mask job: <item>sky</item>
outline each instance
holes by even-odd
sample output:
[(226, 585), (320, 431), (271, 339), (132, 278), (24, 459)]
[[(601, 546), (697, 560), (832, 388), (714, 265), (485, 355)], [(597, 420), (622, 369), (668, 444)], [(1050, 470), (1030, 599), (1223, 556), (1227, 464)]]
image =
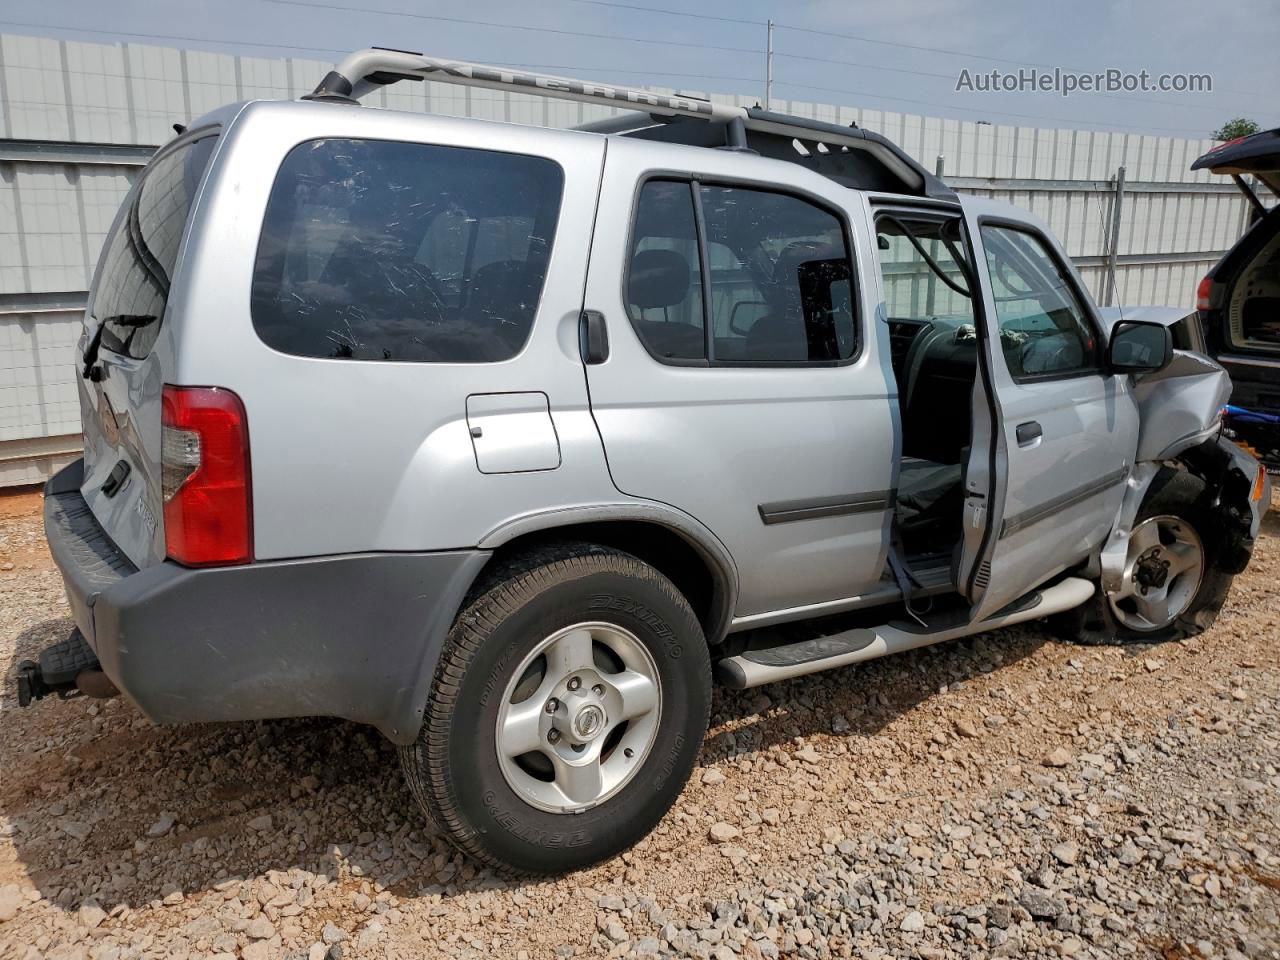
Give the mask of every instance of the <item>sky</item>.
[[(672, 0), (472, 0), (448, 3), (429, 0), (371, 0), (362, 10), (333, 0), (172, 0), (163, 4), (141, 0), (46, 0), (39, 4), (11, 4), (0, 10), (0, 31), (107, 43), (140, 42), (263, 56), (296, 56), (338, 60), (348, 50), (374, 45), (411, 49), (447, 58), (532, 67), (547, 72), (636, 86), (651, 84), (692, 92), (748, 94), (763, 100), (768, 19), (775, 20), (773, 97), (1028, 126), (1124, 130), (1168, 136), (1207, 137), (1226, 120), (1243, 115), (1267, 128), (1280, 126), (1280, 7), (1275, 0), (1074, 2), (1053, 3), (1018, 0), (894, 0), (856, 3), (839, 0), (706, 0), (697, 4)], [(964, 70), (974, 88), (985, 73), (1054, 68), (1085, 73), (1114, 69), (1131, 73), (1211, 75), (1212, 92), (1057, 93), (956, 90)]]

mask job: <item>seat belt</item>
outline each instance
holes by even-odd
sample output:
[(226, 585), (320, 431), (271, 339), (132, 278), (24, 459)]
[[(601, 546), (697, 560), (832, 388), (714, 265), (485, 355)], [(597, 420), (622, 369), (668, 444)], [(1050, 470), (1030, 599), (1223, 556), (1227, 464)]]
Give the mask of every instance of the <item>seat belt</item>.
[(893, 529), (887, 558), (890, 568), (900, 592), (907, 614), (926, 630), (930, 627), (920, 614), (928, 612), (927, 608), (918, 610), (913, 603), (913, 595), (916, 589), (922, 586), (911, 571), (901, 554), (901, 544), (896, 531)]

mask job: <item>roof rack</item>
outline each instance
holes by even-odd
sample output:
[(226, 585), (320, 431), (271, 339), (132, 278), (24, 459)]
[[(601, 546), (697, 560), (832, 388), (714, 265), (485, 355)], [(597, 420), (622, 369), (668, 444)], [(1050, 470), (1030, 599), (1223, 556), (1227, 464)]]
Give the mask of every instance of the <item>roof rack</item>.
[(638, 89), (433, 57), (415, 52), (374, 47), (348, 54), (305, 99), (353, 104), (373, 90), (403, 80), (426, 80), (514, 92), (638, 111), (634, 117), (615, 117), (578, 127), (582, 130), (692, 145), (751, 151), (803, 165), (844, 185), (856, 188), (924, 196), (939, 200), (956, 201), (956, 193), (887, 138), (852, 125), (847, 127), (764, 110), (717, 103), (689, 95), (664, 95)]

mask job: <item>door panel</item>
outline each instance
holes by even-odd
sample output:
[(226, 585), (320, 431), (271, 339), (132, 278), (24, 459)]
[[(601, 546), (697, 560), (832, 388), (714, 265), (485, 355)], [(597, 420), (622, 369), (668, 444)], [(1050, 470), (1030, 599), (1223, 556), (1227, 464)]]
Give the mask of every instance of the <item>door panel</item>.
[[(736, 617), (856, 596), (878, 584), (884, 564), (896, 447), (895, 413), (869, 319), (875, 314), (865, 285), (849, 283), (860, 350), (849, 363), (741, 365), (787, 349), (789, 323), (808, 324), (808, 349), (853, 350), (842, 332), (820, 348), (815, 345), (808, 281), (837, 261), (821, 246), (831, 237), (762, 244), (748, 256), (740, 242), (744, 230), (776, 228), (781, 212), (741, 220), (757, 199), (732, 196), (723, 183), (760, 175), (761, 160), (711, 151), (693, 177), (710, 186), (697, 214), (710, 228), (707, 277), (697, 267), (702, 260), (686, 216), (668, 215), (668, 228), (650, 226), (649, 206), (637, 207), (645, 177), (688, 163), (688, 150), (656, 144), (615, 139), (609, 143), (584, 305), (605, 315), (610, 353), (605, 362), (586, 365), (592, 412), (601, 434), (613, 481), (623, 493), (668, 503), (699, 519), (725, 543), (736, 561), (741, 584)], [(792, 164), (777, 163), (777, 183), (825, 199), (825, 206), (843, 212), (855, 262), (871, 262), (862, 198)], [(801, 276), (795, 303), (786, 304), (769, 278)], [(690, 185), (687, 177), (659, 180), (673, 205)], [(704, 302), (713, 321), (708, 336), (700, 325)], [(728, 354), (739, 365), (715, 365)], [(823, 288), (838, 286), (827, 273)], [(633, 277), (625, 271), (635, 255)]]
[(1108, 375), (1102, 368), (1103, 350), (1095, 311), (1064, 255), (1043, 229), (1028, 231), (1026, 225), (998, 221), (980, 200), (967, 207), (967, 223), (975, 240), (984, 307), (984, 370), (975, 394), (975, 419), (984, 412), (995, 433), (984, 443), (975, 442), (969, 472), (967, 525), (962, 572), (975, 617), (986, 617), (1050, 577), (1084, 559), (1105, 540), (1113, 524), (1137, 447), (1138, 415), (1128, 377)]

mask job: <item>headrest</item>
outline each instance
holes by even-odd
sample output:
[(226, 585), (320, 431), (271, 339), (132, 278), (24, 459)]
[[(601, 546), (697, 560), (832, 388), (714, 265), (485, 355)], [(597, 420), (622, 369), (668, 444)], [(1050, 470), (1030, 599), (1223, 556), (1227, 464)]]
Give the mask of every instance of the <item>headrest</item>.
[(828, 243), (809, 240), (791, 242), (782, 250), (774, 264), (773, 279), (774, 284), (797, 281), (797, 272), (802, 265), (809, 262), (821, 261), (843, 256), (843, 252)]
[(632, 260), (628, 282), (628, 292), (629, 302), (643, 309), (673, 306), (683, 301), (687, 295), (690, 282), (690, 267), (686, 258), (676, 251), (661, 249), (653, 249), (637, 252)]

